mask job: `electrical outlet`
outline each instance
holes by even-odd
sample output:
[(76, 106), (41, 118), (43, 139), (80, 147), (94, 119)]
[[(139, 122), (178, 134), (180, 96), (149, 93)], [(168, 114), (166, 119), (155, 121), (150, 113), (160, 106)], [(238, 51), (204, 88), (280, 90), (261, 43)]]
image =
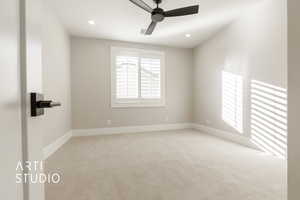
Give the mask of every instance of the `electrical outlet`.
[(111, 125), (112, 121), (111, 123), (111, 120), (107, 120), (107, 125)]

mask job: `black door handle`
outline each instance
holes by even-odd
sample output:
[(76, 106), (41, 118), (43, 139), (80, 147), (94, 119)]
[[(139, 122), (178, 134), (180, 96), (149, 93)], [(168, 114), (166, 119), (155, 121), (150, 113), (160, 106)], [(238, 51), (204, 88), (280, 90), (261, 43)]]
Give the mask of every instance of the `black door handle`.
[(38, 101), (37, 103), (37, 107), (40, 108), (49, 108), (57, 106), (61, 106), (61, 103), (57, 102), (49, 101)]
[(57, 102), (54, 102), (50, 100), (44, 100), (44, 95), (42, 94), (36, 93), (32, 93), (30, 94), (31, 98), (31, 116), (36, 117), (44, 114), (44, 108), (51, 108), (57, 106), (61, 106), (61, 103)]

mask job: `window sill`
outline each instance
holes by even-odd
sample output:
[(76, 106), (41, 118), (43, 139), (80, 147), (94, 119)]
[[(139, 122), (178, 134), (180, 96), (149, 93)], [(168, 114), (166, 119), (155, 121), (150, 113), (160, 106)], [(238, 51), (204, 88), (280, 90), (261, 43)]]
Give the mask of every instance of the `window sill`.
[(113, 103), (111, 106), (111, 108), (142, 108), (159, 107), (166, 107), (166, 104), (164, 103), (139, 103), (141, 104), (137, 103)]

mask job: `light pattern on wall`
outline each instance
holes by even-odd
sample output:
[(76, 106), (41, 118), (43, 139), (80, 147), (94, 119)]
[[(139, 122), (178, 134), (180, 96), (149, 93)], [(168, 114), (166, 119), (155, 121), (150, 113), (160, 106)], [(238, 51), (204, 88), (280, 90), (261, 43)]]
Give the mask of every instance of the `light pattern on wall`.
[(229, 72), (223, 71), (222, 74), (222, 119), (229, 125), (238, 131), (238, 132), (243, 133), (243, 80), (242, 76), (234, 74)]
[(286, 89), (282, 88), (262, 82), (253, 80), (251, 82), (251, 141), (264, 151), (279, 157), (285, 158), (287, 153), (287, 93)]

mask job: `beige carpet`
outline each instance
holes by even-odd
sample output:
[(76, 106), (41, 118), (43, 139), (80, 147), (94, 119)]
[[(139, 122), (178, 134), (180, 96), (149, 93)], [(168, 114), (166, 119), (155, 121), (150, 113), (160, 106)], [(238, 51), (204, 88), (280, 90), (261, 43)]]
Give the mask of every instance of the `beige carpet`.
[(204, 134), (191, 130), (172, 131), (104, 136), (73, 138), (46, 161), (46, 171), (51, 172), (58, 171), (62, 176), (62, 182), (58, 184), (46, 184), (46, 200), (286, 200), (286, 161), (269, 156), (257, 151)]

